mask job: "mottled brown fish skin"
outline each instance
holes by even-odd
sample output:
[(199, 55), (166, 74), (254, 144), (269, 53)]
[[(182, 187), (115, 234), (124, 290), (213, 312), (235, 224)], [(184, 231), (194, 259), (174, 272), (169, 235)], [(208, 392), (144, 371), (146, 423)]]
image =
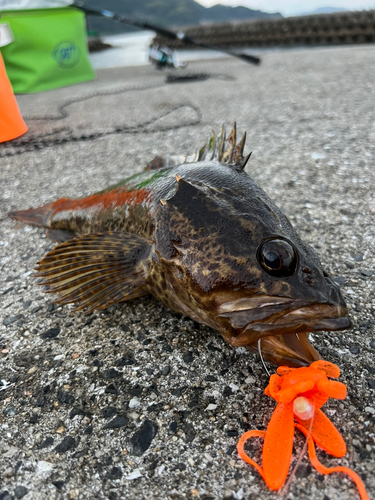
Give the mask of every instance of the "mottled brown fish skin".
[[(154, 237), (156, 258), (151, 263), (149, 287), (152, 294), (171, 308), (220, 331), (228, 342), (235, 346), (245, 346), (254, 349), (258, 339), (269, 336), (273, 330), (277, 335), (289, 333), (301, 334), (315, 330), (314, 319), (296, 324), (288, 323), (274, 330), (280, 319), (292, 309), (315, 305), (314, 316), (319, 317), (319, 307), (332, 307), (330, 313), (338, 328), (350, 326), (345, 305), (337, 286), (324, 271), (315, 252), (300, 240), (287, 219), (248, 175), (242, 171), (231, 171), (222, 165), (212, 162), (208, 164), (184, 166), (177, 169), (178, 186), (174, 196), (160, 204), (155, 217), (155, 230)], [(257, 257), (258, 246), (264, 241), (281, 238), (292, 243), (298, 254), (298, 262), (296, 273), (279, 279), (269, 275), (260, 267)], [(259, 307), (221, 314), (217, 312), (223, 304), (240, 300), (259, 300)], [(279, 297), (280, 303), (275, 306), (264, 306), (268, 297)], [(269, 326), (262, 330), (262, 324)], [(255, 324), (255, 329), (251, 328), (251, 323)]]

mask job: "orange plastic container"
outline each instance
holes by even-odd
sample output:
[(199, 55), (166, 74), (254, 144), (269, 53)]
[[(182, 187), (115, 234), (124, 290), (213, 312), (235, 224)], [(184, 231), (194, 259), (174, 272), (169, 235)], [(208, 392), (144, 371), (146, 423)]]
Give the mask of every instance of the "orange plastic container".
[(14, 139), (25, 133), (28, 129), (22, 117), (8, 77), (6, 73), (5, 66), (1, 54), (0, 55), (0, 143)]

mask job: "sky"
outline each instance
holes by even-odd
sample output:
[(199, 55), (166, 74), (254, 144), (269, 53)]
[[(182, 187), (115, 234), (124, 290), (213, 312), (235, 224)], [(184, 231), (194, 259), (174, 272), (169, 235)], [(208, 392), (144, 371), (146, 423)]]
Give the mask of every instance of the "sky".
[(338, 7), (350, 10), (375, 9), (375, 0), (197, 0), (198, 2), (207, 7), (217, 4), (221, 4), (233, 6), (242, 5), (252, 9), (265, 11), (266, 12), (280, 12), (282, 15), (287, 16), (302, 14), (311, 12), (322, 7)]

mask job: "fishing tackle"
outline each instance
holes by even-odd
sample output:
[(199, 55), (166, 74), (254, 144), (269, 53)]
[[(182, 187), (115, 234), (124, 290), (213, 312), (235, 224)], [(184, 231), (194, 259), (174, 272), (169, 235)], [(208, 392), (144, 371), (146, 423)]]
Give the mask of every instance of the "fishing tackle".
[(188, 64), (185, 62), (180, 62), (178, 58), (177, 52), (164, 45), (160, 46), (161, 45), (155, 43), (150, 49), (149, 54), (149, 61), (155, 69), (174, 68), (185, 68)]
[(214, 50), (225, 53), (249, 63), (259, 65), (261, 61), (259, 57), (249, 54), (236, 52), (223, 47), (218, 47), (214, 45), (198, 41), (194, 39), (182, 32), (177, 33), (163, 27), (157, 26), (148, 22), (132, 18), (132, 19), (111, 11), (104, 9), (99, 9), (91, 7), (81, 1), (75, 1), (72, 5), (80, 9), (88, 15), (97, 15), (121, 23), (137, 27), (141, 29), (148, 29), (154, 31), (158, 34), (172, 40), (179, 40), (187, 44)]
[[(344, 472), (355, 482), (362, 500), (369, 500), (364, 484), (358, 475), (352, 469), (342, 466), (327, 468), (321, 464), (316, 455), (314, 442), (326, 452), (336, 457), (343, 457), (346, 452), (346, 446), (342, 436), (332, 422), (320, 409), (327, 402), (330, 397), (336, 399), (345, 399), (347, 392), (346, 385), (340, 382), (329, 380), (329, 378), (338, 378), (340, 374), (339, 367), (329, 362), (320, 360), (314, 362), (308, 367), (294, 368), (283, 366), (277, 367), (277, 374), (271, 375), (269, 383), (265, 390), (265, 394), (275, 399), (278, 403), (269, 423), (266, 431), (251, 430), (242, 435), (237, 446), (238, 453), (242, 459), (256, 468), (270, 489), (279, 490), (283, 485), (287, 477), (292, 455), (294, 431), (297, 427), (306, 437), (305, 449), (308, 445), (308, 450), (310, 461), (314, 468), (322, 474), (330, 474), (334, 472)], [(262, 461), (262, 467), (248, 456), (244, 449), (247, 440), (255, 436), (264, 438)], [(294, 476), (297, 467), (304, 453), (304, 449), (290, 478)]]

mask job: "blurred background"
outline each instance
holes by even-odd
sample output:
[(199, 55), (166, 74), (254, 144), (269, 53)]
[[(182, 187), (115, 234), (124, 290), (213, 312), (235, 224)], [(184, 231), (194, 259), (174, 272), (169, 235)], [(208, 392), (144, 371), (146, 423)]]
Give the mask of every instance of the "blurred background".
[(230, 55), (252, 64), (260, 64), (263, 53), (288, 49), (301, 50), (317, 47), (371, 44), (375, 42), (375, 2), (370, 0), (309, 0), (302, 2), (291, 1), (225, 0), (219, 3), (214, 0), (138, 0), (83, 0), (0, 0), (0, 57), (5, 66), (2, 70), (3, 91), (9, 89), (0, 98), (5, 102), (13, 102), (8, 113), (3, 106), (1, 143), (25, 133), (25, 125), (21, 119), (13, 119), (19, 114), (12, 94), (29, 94), (59, 88), (95, 79), (95, 70), (102, 69), (141, 66), (151, 64), (154, 69), (180, 70), (178, 76), (168, 75), (171, 81), (198, 78), (202, 75), (183, 75), (183, 71), (190, 61), (219, 58)]
[[(221, 2), (214, 0), (162, 0), (158, 2), (143, 0), (136, 2), (129, 0), (109, 0), (104, 3), (106, 9), (134, 18), (145, 19), (160, 26), (182, 30), (194, 39), (222, 47), (256, 48), (256, 52), (265, 47), (296, 47), (349, 44), (356, 43), (370, 43), (375, 41), (375, 2), (370, 0), (313, 0), (307, 1), (277, 0), (225, 0)], [(145, 30), (141, 32), (134, 27), (114, 22), (103, 17), (87, 15), (90, 48), (91, 52), (98, 50), (109, 44), (112, 49), (103, 54), (92, 54), (91, 59), (95, 68), (142, 64), (146, 64), (148, 56), (148, 48), (154, 38), (154, 32)], [(219, 53), (206, 50), (194, 51), (182, 41), (171, 41), (158, 35), (156, 42), (177, 49), (181, 59), (186, 61), (223, 56)], [(86, 0), (85, 5), (98, 9), (103, 8), (102, 0)]]
[[(209, 50), (191, 51), (192, 45), (183, 40), (174, 40), (158, 35), (155, 39), (155, 30), (142, 29), (123, 22), (116, 22), (108, 15), (108, 11), (124, 17), (131, 22), (149, 23), (153, 26), (180, 31), (201, 42), (223, 48), (240, 47), (260, 51), (265, 47), (279, 48), (366, 43), (375, 42), (375, 2), (371, 0), (307, 0), (302, 2), (291, 0), (224, 0), (220, 2), (216, 0), (160, 0), (156, 2), (151, 0), (85, 0), (77, 3), (86, 14), (87, 30), (91, 62), (94, 68), (99, 68), (143, 65), (148, 63), (150, 46), (154, 43), (178, 50), (178, 54), (186, 61), (223, 56)], [(0, 0), (0, 11), (3, 15), (3, 21), (7, 22), (7, 18), (21, 15), (34, 9), (70, 8), (74, 0)], [(98, 10), (97, 14), (87, 13), (90, 9)], [(9, 50), (5, 48), (5, 58)], [(17, 31), (18, 27), (14, 25), (13, 30)], [(105, 8), (107, 14), (103, 15)]]

